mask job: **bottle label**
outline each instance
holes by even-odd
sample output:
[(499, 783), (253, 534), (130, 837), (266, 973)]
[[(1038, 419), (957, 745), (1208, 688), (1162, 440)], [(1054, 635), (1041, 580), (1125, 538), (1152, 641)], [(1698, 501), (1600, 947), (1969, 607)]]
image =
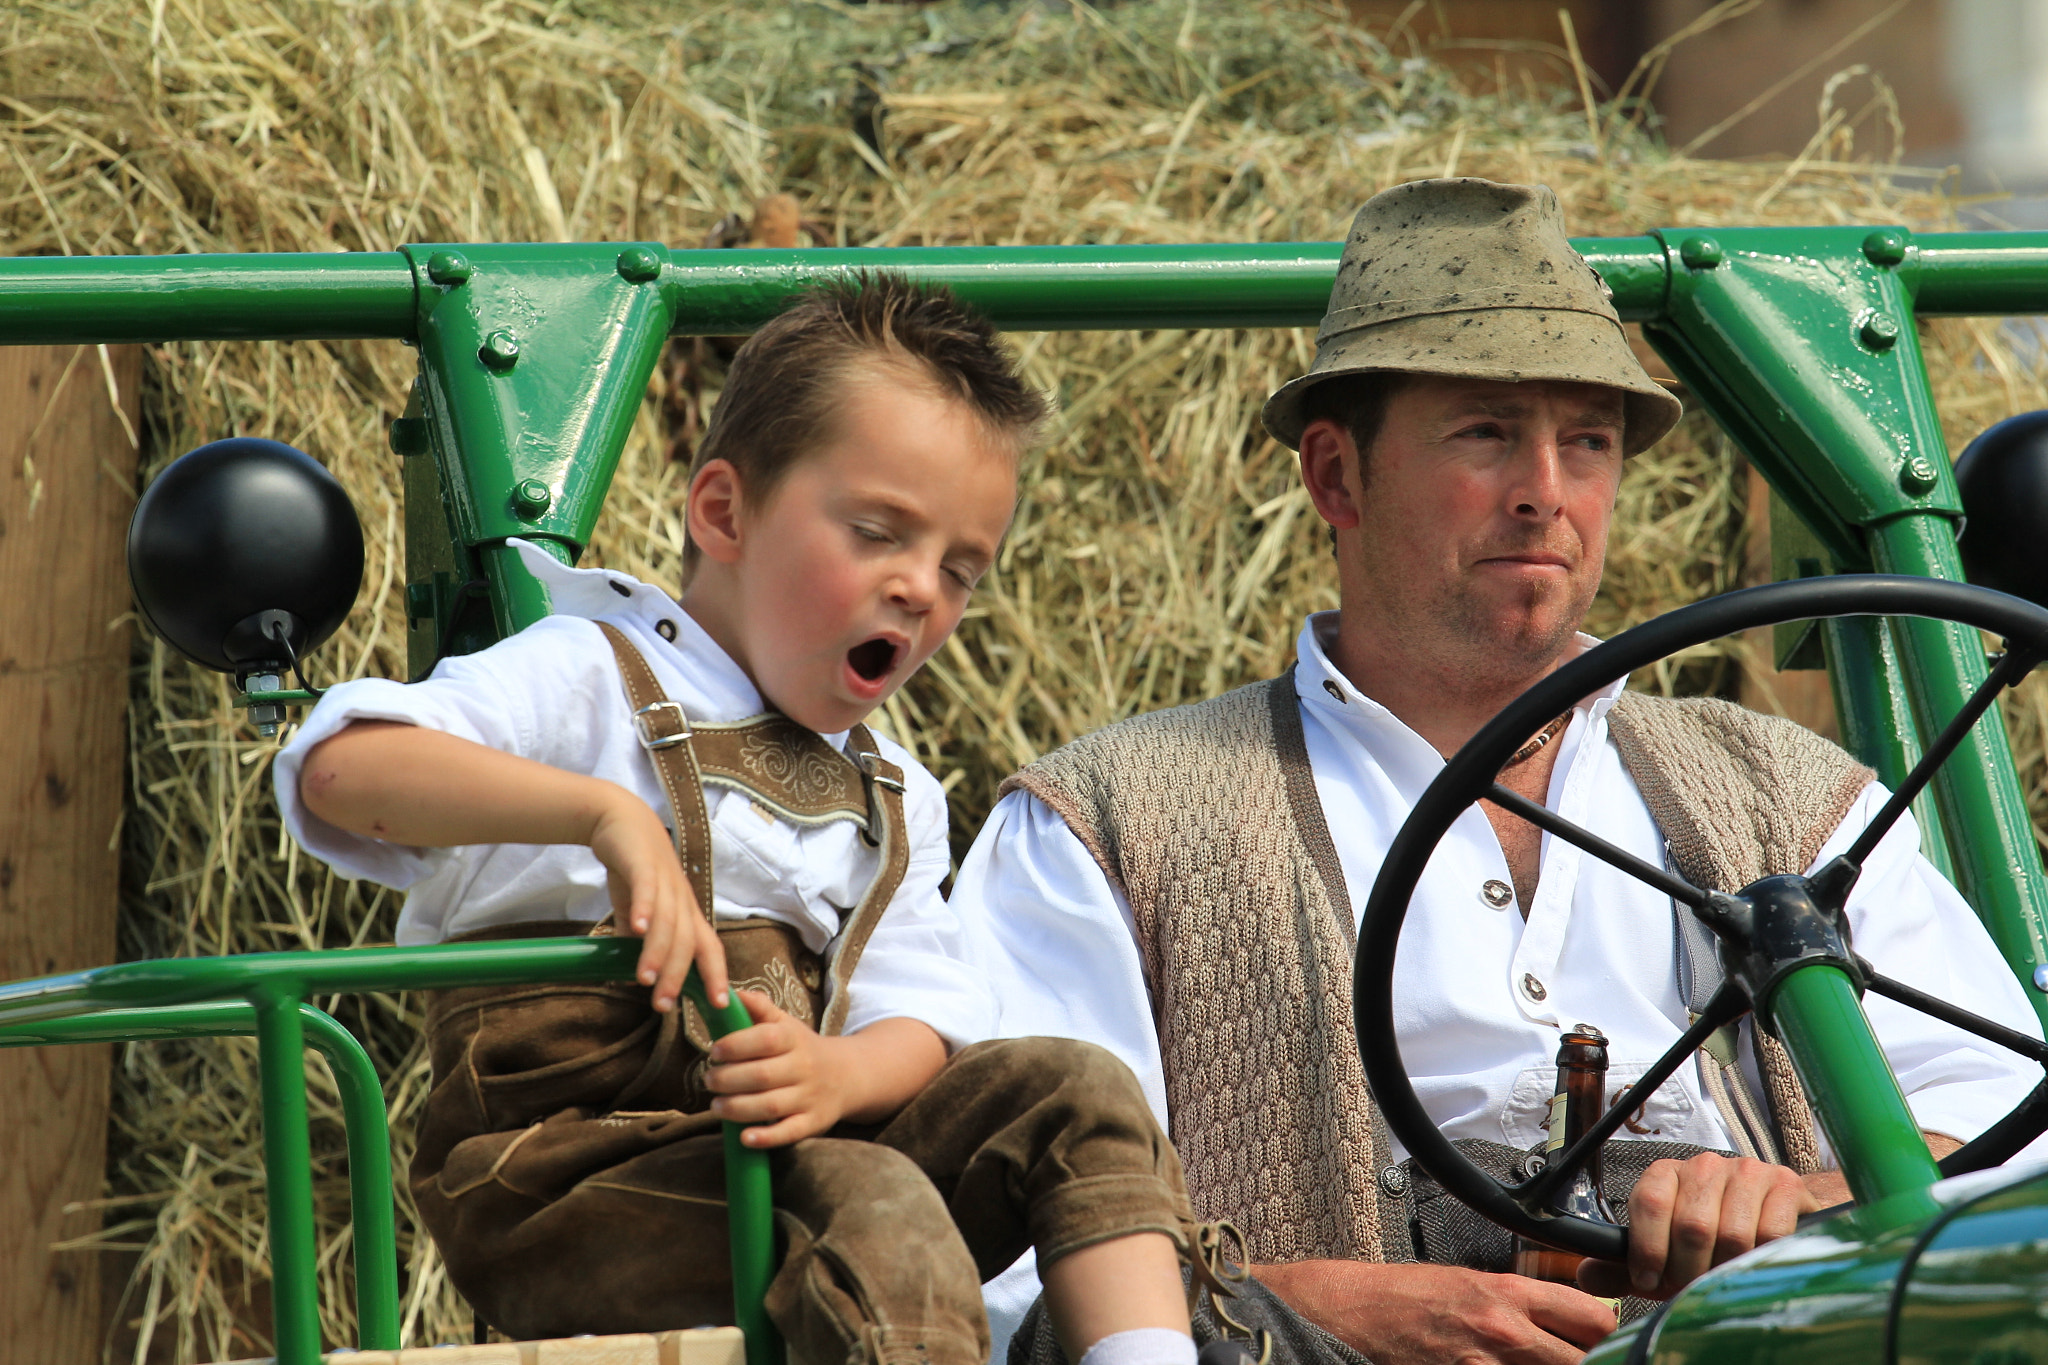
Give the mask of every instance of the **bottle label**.
[(1561, 1150), (1565, 1146), (1566, 1118), (1568, 1095), (1561, 1090), (1551, 1096), (1546, 1128), (1548, 1132), (1545, 1147), (1546, 1157)]

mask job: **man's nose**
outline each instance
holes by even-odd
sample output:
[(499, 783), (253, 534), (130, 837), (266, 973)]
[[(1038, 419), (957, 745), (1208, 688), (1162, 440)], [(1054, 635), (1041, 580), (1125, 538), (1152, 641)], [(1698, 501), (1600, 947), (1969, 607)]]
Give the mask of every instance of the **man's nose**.
[(1564, 476), (1560, 447), (1554, 435), (1543, 433), (1526, 438), (1515, 460), (1515, 478), (1509, 493), (1514, 515), (1540, 520), (1548, 519), (1560, 514), (1564, 500)]

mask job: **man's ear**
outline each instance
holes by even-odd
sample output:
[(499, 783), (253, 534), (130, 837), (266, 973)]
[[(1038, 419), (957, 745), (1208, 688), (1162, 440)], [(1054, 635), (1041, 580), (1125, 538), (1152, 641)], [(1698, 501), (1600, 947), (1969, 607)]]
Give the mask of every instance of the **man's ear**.
[(686, 520), (690, 539), (704, 558), (722, 564), (733, 564), (740, 556), (743, 534), (743, 490), (738, 470), (726, 460), (708, 461), (692, 478), (688, 492)]
[(1356, 528), (1362, 517), (1355, 490), (1358, 486), (1355, 476), (1358, 454), (1351, 433), (1339, 422), (1325, 418), (1310, 422), (1303, 432), (1299, 443), (1299, 464), (1303, 480), (1319, 516), (1335, 530)]

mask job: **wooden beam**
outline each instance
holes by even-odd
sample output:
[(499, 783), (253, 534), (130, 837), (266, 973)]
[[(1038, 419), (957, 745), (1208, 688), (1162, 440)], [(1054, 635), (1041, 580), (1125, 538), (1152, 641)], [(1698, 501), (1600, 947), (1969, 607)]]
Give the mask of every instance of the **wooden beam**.
[[(122, 810), (130, 603), (124, 560), (125, 527), (135, 500), (140, 356), (136, 347), (0, 347), (0, 980), (42, 975), (112, 962), (116, 948), (119, 822)], [(92, 1252), (53, 1250), (53, 1244), (96, 1231), (98, 1213), (66, 1208), (101, 1196), (104, 1179), (111, 1048), (99, 1045), (0, 1051), (0, 1357), (65, 1365), (100, 1361), (100, 1268)]]

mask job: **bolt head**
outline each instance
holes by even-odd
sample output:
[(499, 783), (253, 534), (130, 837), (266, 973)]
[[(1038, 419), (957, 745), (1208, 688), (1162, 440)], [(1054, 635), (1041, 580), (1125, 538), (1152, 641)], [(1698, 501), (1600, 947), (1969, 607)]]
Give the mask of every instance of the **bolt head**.
[(1902, 489), (1911, 494), (1923, 494), (1932, 490), (1938, 481), (1938, 472), (1932, 462), (1924, 456), (1916, 456), (1906, 462), (1899, 472), (1899, 483)]
[(1907, 251), (1907, 238), (1905, 233), (1896, 229), (1880, 229), (1869, 234), (1862, 243), (1862, 249), (1867, 259), (1874, 265), (1884, 268), (1897, 266), (1904, 261)]
[(388, 432), (388, 444), (394, 453), (404, 456), (426, 453), (428, 447), (428, 434), (424, 420), (417, 418), (399, 417), (391, 422)]
[(1891, 349), (1896, 343), (1900, 334), (1898, 323), (1888, 314), (1876, 311), (1863, 321), (1858, 332), (1859, 339), (1866, 348), (1874, 352), (1882, 352)]
[(658, 255), (651, 249), (644, 247), (634, 247), (621, 252), (617, 258), (616, 267), (618, 274), (631, 283), (648, 283), (657, 280), (661, 275), (662, 263)]
[(1680, 251), (1681, 259), (1687, 267), (1697, 270), (1713, 269), (1725, 260), (1723, 249), (1716, 239), (1706, 236), (1696, 236), (1687, 239), (1681, 244)]
[(2032, 980), (2036, 990), (2048, 994), (2048, 965), (2035, 967)]
[(544, 514), (551, 504), (552, 494), (546, 484), (537, 479), (525, 479), (514, 488), (513, 503), (515, 512), (523, 518), (532, 519)]
[(471, 277), (474, 269), (465, 256), (458, 252), (441, 251), (433, 254), (429, 259), (427, 268), (429, 277), (434, 283), (453, 288), (462, 285)]
[(487, 366), (495, 370), (508, 371), (516, 364), (520, 354), (520, 344), (515, 334), (508, 330), (498, 329), (487, 335), (479, 349), (479, 359)]

